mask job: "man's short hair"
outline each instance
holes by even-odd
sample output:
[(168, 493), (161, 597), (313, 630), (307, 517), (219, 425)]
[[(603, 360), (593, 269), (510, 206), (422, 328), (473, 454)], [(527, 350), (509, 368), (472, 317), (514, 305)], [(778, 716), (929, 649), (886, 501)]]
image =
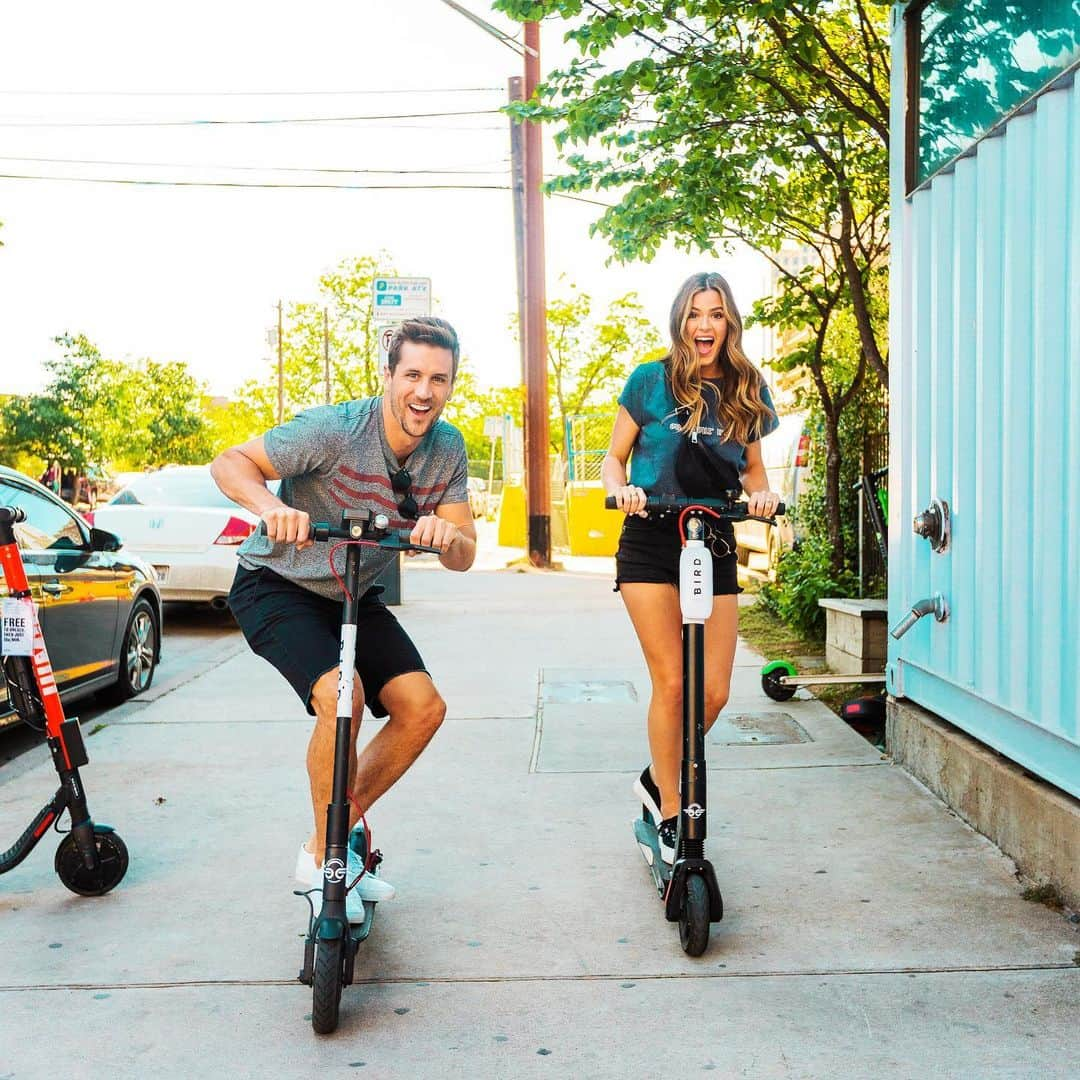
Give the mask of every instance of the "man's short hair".
[(400, 325), (393, 335), (388, 352), (388, 366), (391, 373), (395, 371), (400, 358), (401, 346), (407, 342), (425, 344), (449, 350), (452, 355), (452, 382), (456, 377), (460, 354), (460, 348), (457, 334), (449, 322), (441, 318), (430, 316), (419, 316), (407, 320)]

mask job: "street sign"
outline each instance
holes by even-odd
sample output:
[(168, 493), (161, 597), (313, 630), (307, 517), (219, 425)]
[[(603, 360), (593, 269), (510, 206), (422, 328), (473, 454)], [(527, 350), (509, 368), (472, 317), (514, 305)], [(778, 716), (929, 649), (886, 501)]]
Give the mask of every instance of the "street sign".
[(398, 323), (411, 317), (429, 315), (431, 311), (431, 278), (374, 277), (373, 281), (374, 317), (377, 321)]
[(399, 327), (397, 323), (382, 326), (379, 331), (379, 363), (380, 371), (388, 366), (389, 352), (390, 347), (394, 334)]

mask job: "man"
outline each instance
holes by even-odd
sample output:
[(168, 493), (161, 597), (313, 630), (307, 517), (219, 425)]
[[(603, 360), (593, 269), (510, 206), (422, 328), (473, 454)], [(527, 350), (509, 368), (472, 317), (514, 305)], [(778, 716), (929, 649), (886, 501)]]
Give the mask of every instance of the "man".
[[(468, 504), (466, 451), (461, 433), (439, 418), (451, 392), (459, 360), (459, 341), (449, 322), (429, 316), (406, 321), (392, 338), (383, 396), (310, 409), (259, 437), (221, 453), (210, 468), (224, 494), (263, 519), (267, 535), (254, 534), (239, 548), (239, 564), (228, 602), (250, 646), (283, 673), (316, 721), (306, 758), (314, 816), (314, 831), (299, 852), (296, 874), (304, 886), (321, 888), (326, 808), (331, 798), (342, 594), (330, 567), (328, 549), (308, 539), (310, 522), (340, 522), (343, 508), (371, 509), (389, 514), (392, 528), (411, 528), (411, 542), (441, 549), (440, 561), (448, 570), (467, 571), (474, 561), (476, 534)], [(442, 722), (446, 709), (413, 642), (370, 586), (395, 553), (364, 546), (352, 728), (351, 825), (411, 766)], [(383, 900), (392, 897), (395, 889), (382, 878), (365, 874), (346, 899), (350, 919), (363, 919), (362, 899)], [(365, 702), (376, 717), (390, 717), (357, 759), (355, 745)], [(347, 879), (352, 881), (363, 869), (352, 856)], [(267, 489), (267, 481), (281, 479), (280, 496)]]

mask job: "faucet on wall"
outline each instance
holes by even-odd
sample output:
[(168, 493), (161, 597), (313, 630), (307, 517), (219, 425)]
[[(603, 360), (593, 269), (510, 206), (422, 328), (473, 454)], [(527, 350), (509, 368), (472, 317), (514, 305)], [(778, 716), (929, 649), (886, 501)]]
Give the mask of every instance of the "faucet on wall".
[(909, 613), (889, 631), (893, 639), (899, 639), (911, 629), (919, 619), (928, 614), (934, 613), (936, 621), (943, 622), (948, 618), (949, 612), (948, 604), (941, 593), (936, 593), (931, 597), (920, 600), (913, 605)]

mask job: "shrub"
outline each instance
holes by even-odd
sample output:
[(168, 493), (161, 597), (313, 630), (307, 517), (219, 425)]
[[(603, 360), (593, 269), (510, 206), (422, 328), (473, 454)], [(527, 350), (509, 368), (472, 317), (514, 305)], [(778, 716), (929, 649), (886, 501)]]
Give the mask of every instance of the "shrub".
[(825, 612), (817, 605), (820, 598), (858, 595), (857, 576), (849, 570), (832, 571), (830, 544), (822, 534), (816, 534), (808, 537), (793, 550), (783, 553), (778, 564), (775, 583), (763, 586), (758, 601), (798, 632), (820, 639), (825, 635)]

